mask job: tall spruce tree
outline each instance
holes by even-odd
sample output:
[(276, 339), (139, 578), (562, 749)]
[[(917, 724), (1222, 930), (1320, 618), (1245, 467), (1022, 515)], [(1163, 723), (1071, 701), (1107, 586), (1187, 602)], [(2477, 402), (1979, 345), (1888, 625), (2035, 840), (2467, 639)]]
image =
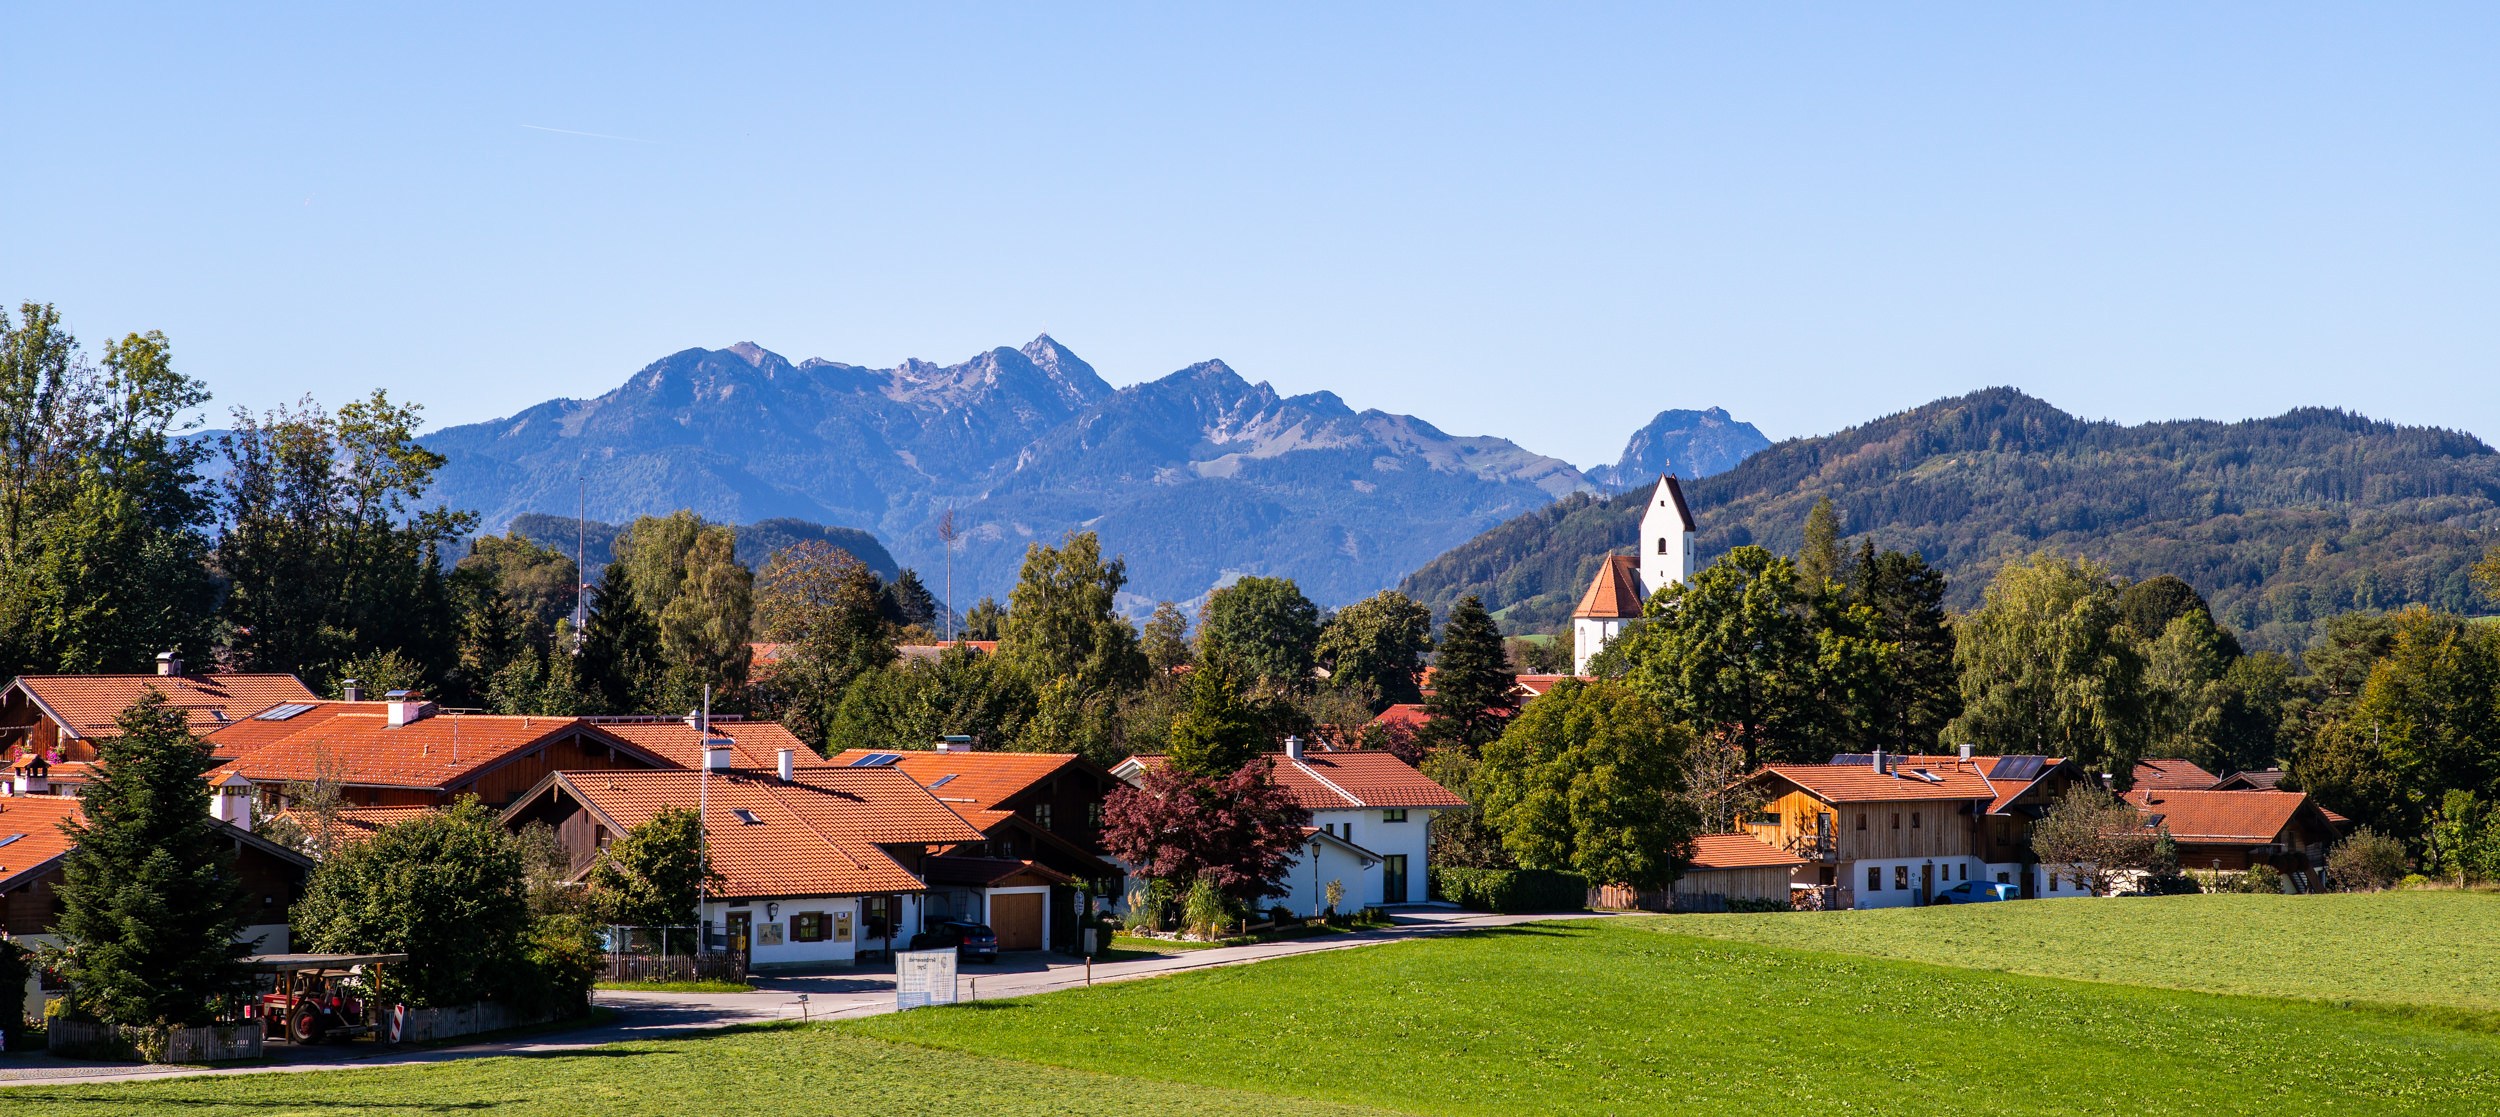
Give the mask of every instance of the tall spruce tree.
[(250, 977), (239, 961), (249, 949), (235, 938), (244, 926), (244, 899), (226, 826), (210, 817), (209, 750), (189, 731), (184, 715), (152, 688), (116, 720), (121, 733), (99, 742), (99, 760), (82, 795), (82, 819), (63, 826), (73, 844), (56, 894), (63, 908), (56, 927), (64, 943), (58, 961), (75, 1005), (109, 1023), (145, 1027), (198, 1025), (212, 1021), (225, 998), (243, 991)]
[(1424, 702), (1430, 719), (1425, 730), (1435, 744), (1460, 747), (1472, 754), (1498, 735), (1511, 704), (1510, 691), (1514, 683), (1498, 627), (1475, 595), (1464, 596), (1454, 605), (1439, 638), (1431, 675), (1432, 694)]
[(585, 695), (602, 704), (601, 713), (620, 714), (652, 712), (665, 666), (658, 627), (636, 597), (627, 565), (621, 562), (609, 564), (593, 594), (578, 660), (578, 684)]
[(1813, 505), (1804, 524), (1804, 539), (1796, 561), (1798, 579), (1809, 593), (1817, 592), (1827, 583), (1837, 581), (1843, 576), (1838, 512), (1828, 496), (1823, 496)]
[(1871, 610), (1871, 636), (1892, 646), (1894, 652), (1886, 661), (1887, 680), (1871, 694), (1876, 707), (1868, 719), (1875, 742), (1899, 752), (1918, 752), (1938, 745), (1940, 732), (1962, 711), (1951, 618), (1943, 606), (1946, 578), (1916, 554), (1892, 550), (1877, 552), (1871, 542), (1864, 541), (1846, 570), (1847, 600)]
[(1212, 665), (1191, 673), (1189, 704), (1174, 721), (1170, 730), (1169, 757), (1173, 767), (1203, 778), (1216, 779), (1231, 775), (1265, 751), (1268, 736), (1257, 713), (1242, 701), (1230, 672), (1222, 666)]

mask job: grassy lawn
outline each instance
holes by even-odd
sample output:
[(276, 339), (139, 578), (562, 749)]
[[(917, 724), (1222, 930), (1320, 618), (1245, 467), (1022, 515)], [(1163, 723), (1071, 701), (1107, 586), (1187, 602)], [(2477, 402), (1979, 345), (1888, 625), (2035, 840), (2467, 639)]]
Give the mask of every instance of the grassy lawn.
[(859, 1034), (1050, 1065), (1434, 1113), (1717, 1113), (1759, 1110), (2001, 1114), (2473, 1113), (2500, 1109), (2500, 1037), (2294, 1002), (2075, 982), (1668, 935), (1624, 921), (1549, 924), (1451, 939), (1305, 956), (1240, 968), (845, 1024)]
[[(1879, 928), (1860, 937), (1925, 946), (1973, 938), (2010, 957), (2026, 949), (2115, 973), (2132, 934), (2089, 909), (2135, 910), (2173, 930), (2213, 927), (2210, 949), (2257, 992), (2315, 996), (2300, 976), (2261, 978), (2279, 959), (2342, 949), (2359, 956), (2375, 999), (2399, 1000), (2487, 988), (2490, 952), (2429, 981), (2439, 962), (2400, 957), (2433, 948), (2477, 952), (2494, 932), (2454, 896), (2408, 894), (2302, 909), (2261, 897), (2030, 904), (1872, 914), (1922, 919), (1890, 923), (1837, 916), (1580, 920), (1312, 955), (1151, 980), (826, 1025), (763, 1028), (698, 1039), (380, 1070), (0, 1090), (8, 1114), (441, 1112), (706, 1114), (788, 1108), (789, 1098), (842, 1098), (842, 1108), (889, 1114), (1514, 1114), (1829, 1112), (1904, 1114), (2455, 1114), (2500, 1112), (2500, 1035), (2302, 1000), (2073, 980), (1673, 933), (1700, 924), (1723, 934), (1822, 921)], [(1943, 915), (2032, 920), (2027, 932), (2008, 924), (1927, 922)], [(2177, 968), (2208, 967), (2201, 953), (2172, 959)]]
[(1366, 1117), (1380, 1112), (1221, 1089), (1175, 1090), (1165, 1084), (885, 1043), (820, 1025), (755, 1029), (702, 1039), (622, 1044), (585, 1052), (476, 1060), (362, 1071), (266, 1074), (118, 1084), (0, 1088), (0, 1111), (18, 1117), (179, 1113), (199, 1117), (287, 1114), (353, 1114), (373, 1117), (468, 1112), (525, 1117), (646, 1114), (663, 1117), (834, 1112), (904, 1115), (981, 1113), (987, 1117), (1038, 1117), (1082, 1112), (1090, 1117), (1272, 1117), (1281, 1111), (1327, 1117)]
[(2303, 896), (2223, 895), (2052, 901), (1828, 913), (1668, 916), (1645, 921), (1661, 931), (2048, 976), (2207, 991), (2500, 1011), (2500, 894), (2435, 891)]
[(737, 982), (695, 980), (682, 981), (602, 982), (594, 987), (603, 990), (685, 993), (741, 993), (754, 991), (753, 985)]

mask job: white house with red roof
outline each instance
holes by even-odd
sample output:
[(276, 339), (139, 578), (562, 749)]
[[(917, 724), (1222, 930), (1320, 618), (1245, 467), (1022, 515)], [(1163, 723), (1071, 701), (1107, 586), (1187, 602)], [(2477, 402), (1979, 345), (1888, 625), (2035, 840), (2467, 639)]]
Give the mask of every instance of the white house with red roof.
[(1608, 555), (1573, 613), (1574, 673), (1586, 676), (1590, 661), (1630, 623), (1642, 615), (1644, 603), (1659, 591), (1688, 579), (1694, 567), (1697, 526), (1677, 477), (1670, 475), (1662, 477), (1647, 503), (1640, 524), (1635, 555)]
[[(1422, 902), (1429, 871), (1428, 823), (1439, 811), (1464, 808), (1466, 802), (1391, 753), (1376, 751), (1307, 752), (1298, 738), (1287, 738), (1285, 751), (1268, 755), (1272, 776), (1313, 815), (1303, 853), (1285, 879), (1289, 894), (1275, 902), (1304, 915), (1324, 910), (1326, 887), (1331, 880), (1342, 883), (1345, 897), (1341, 910)], [(1148, 769), (1164, 764), (1163, 756), (1130, 757), (1112, 770), (1114, 775), (1136, 783)]]

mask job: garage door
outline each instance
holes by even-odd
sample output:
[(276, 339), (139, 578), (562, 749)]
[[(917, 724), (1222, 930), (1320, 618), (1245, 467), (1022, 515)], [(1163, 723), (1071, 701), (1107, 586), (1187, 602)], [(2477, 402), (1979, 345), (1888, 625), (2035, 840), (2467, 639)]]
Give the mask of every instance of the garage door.
[(1043, 914), (1046, 897), (1038, 893), (995, 895), (991, 900), (991, 924), (1001, 951), (1036, 950), (1043, 948)]

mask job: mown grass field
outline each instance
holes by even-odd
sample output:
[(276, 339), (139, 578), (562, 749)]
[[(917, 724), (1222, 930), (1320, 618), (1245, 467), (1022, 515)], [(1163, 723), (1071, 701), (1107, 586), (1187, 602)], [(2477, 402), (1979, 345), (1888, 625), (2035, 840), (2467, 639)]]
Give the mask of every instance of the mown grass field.
[[(839, 1099), (840, 1108), (892, 1114), (1235, 1113), (1605, 1114), (1788, 1111), (1908, 1114), (2454, 1114), (2500, 1112), (2500, 1035), (2306, 1001), (2063, 979), (1680, 934), (1690, 918), (1558, 922), (867, 1020), (558, 1054), (383, 1070), (0, 1091), (8, 1113), (710, 1113), (791, 1108), (792, 1098)], [(2351, 916), (2378, 922), (2379, 994), (2435, 989), (2406, 955), (2479, 909), (2407, 901)], [(2232, 896), (2200, 898), (2242, 927), (2240, 968), (2262, 971), (2270, 951), (2300, 954), (2331, 933), (2295, 916), (2250, 917)], [(2045, 944), (2127, 936), (2060, 907), (2143, 910), (2145, 920), (2205, 920), (2142, 903), (2004, 904), (2034, 913)], [(1902, 942), (1945, 941), (1986, 925), (1975, 921), (1899, 929)], [(1977, 917), (1989, 908), (1879, 914)], [(2263, 992), (2310, 995), (2285, 976)]]
[(2500, 1011), (2500, 893), (2409, 891), (2307, 896), (2219, 895), (2036, 902), (1807, 914), (1664, 916), (1646, 921), (1656, 930), (2018, 973), (2217, 992)]

